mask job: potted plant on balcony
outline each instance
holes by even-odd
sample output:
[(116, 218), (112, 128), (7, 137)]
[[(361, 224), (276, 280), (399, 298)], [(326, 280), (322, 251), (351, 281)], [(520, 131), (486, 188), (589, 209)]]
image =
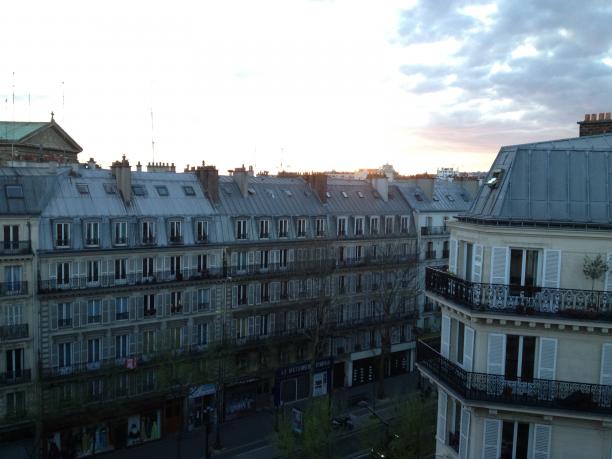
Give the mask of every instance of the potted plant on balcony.
[(595, 281), (601, 278), (604, 273), (608, 272), (609, 267), (600, 254), (599, 254), (593, 258), (592, 258), (587, 255), (585, 255), (583, 263), (583, 272), (585, 276), (591, 280), (591, 307), (596, 308), (596, 303), (594, 295), (595, 285)]

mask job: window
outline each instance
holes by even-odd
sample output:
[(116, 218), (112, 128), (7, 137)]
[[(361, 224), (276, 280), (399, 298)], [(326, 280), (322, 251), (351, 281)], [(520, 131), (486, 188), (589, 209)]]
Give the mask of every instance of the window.
[[(533, 289), (537, 284), (538, 250), (516, 249), (510, 249), (510, 285), (517, 286), (526, 287), (524, 294), (527, 296), (531, 296)], [(511, 289), (516, 291), (522, 289)], [(519, 294), (517, 292), (512, 294)]]
[(146, 190), (145, 186), (141, 185), (133, 185), (132, 188), (133, 194), (136, 196), (146, 196)]
[(463, 366), (464, 348), (464, 342), (465, 324), (462, 322), (451, 319), (456, 322), (457, 326), (456, 331), (456, 341), (457, 363)]
[(268, 282), (264, 282), (262, 283), (261, 284), (261, 302), (269, 302), (270, 300), (270, 283)]
[(268, 250), (263, 250), (259, 252), (259, 260), (260, 258), (259, 265), (259, 269), (262, 270), (267, 270), (269, 266), (270, 251)]
[(81, 183), (77, 183), (76, 186), (78, 192), (82, 195), (89, 195), (89, 189), (87, 184)]
[(72, 324), (71, 303), (57, 303), (58, 313), (58, 328), (70, 327)]
[(89, 260), (87, 263), (87, 284), (93, 285), (99, 283), (99, 267), (100, 263), (99, 260)]
[(119, 222), (114, 222), (113, 240), (115, 245), (127, 245), (127, 221), (121, 221)]
[(201, 345), (206, 345), (208, 342), (208, 323), (199, 323), (198, 325), (197, 323), (196, 338), (196, 344)]
[(116, 316), (116, 320), (126, 320), (129, 318), (128, 305), (128, 297), (119, 297), (121, 298), (116, 298), (115, 302)]
[(392, 234), (393, 232), (393, 222), (394, 218), (391, 216), (386, 216), (385, 219), (385, 234)]
[(154, 222), (150, 221), (143, 221), (141, 224), (141, 240), (143, 244), (153, 244), (155, 241), (155, 226)]
[(379, 218), (377, 217), (371, 217), (370, 220), (370, 234), (375, 235), (377, 235), (379, 232)]
[(359, 245), (358, 244), (355, 248), (355, 257), (357, 261), (360, 261), (363, 257), (364, 253), (363, 246)]
[(107, 194), (116, 194), (116, 187), (114, 184), (110, 183), (104, 183), (103, 185), (104, 189)]
[(201, 274), (202, 274), (206, 273), (207, 269), (207, 255), (205, 254), (198, 254), (197, 257), (197, 272)]
[(159, 186), (155, 186), (157, 192), (159, 196), (164, 197), (169, 195), (169, 193), (167, 187), (162, 185), (157, 185)]
[(174, 221), (170, 221), (170, 242), (178, 243), (182, 242), (182, 222), (177, 220), (172, 220)]
[(181, 256), (173, 256), (171, 257), (170, 258), (170, 275), (178, 280), (182, 280), (181, 261)]
[(6, 197), (10, 199), (17, 199), (24, 198), (23, 190), (22, 185), (6, 185), (5, 188)]
[(22, 305), (12, 305), (10, 304), (5, 306), (5, 325), (19, 325), (23, 323), (23, 309)]
[(70, 262), (60, 262), (56, 264), (56, 280), (58, 287), (64, 287), (69, 285), (70, 281)]
[(154, 275), (154, 258), (152, 257), (144, 257), (142, 260), (142, 275), (144, 279), (151, 279)]
[(87, 320), (88, 324), (96, 323), (100, 323), (102, 318), (101, 303), (100, 299), (94, 299), (88, 300), (87, 311), (88, 311)]
[(101, 359), (101, 338), (93, 338), (87, 340), (87, 363), (92, 364), (99, 363)]
[(236, 225), (236, 239), (243, 240), (247, 239), (248, 237), (248, 233), (247, 220), (241, 219), (243, 220), (237, 220)]
[(208, 223), (209, 222), (200, 220), (196, 222), (196, 241), (199, 242), (206, 242), (208, 238)]
[(506, 342), (506, 358), (504, 375), (506, 380), (520, 380), (526, 382), (530, 382), (534, 378), (536, 338), (532, 336), (507, 335)]
[(355, 220), (355, 234), (356, 236), (360, 236), (364, 234), (364, 218), (362, 217), (356, 217)]
[(56, 247), (60, 248), (69, 247), (70, 245), (70, 223), (57, 223), (55, 227), (56, 229)]
[(129, 353), (129, 342), (128, 344), (129, 339), (128, 334), (121, 334), (115, 336), (115, 359), (122, 359), (127, 357)]
[(325, 234), (325, 220), (322, 218), (317, 218), (315, 221), (316, 236), (319, 237), (323, 237)]
[(508, 421), (503, 421), (502, 428), (502, 433), (500, 459), (528, 459), (529, 443), (529, 424), (525, 423)]
[(347, 220), (346, 217), (338, 217), (338, 220), (337, 235), (341, 237), (346, 235)]
[(400, 220), (400, 232), (403, 234), (407, 234), (409, 231), (409, 217), (407, 216), (402, 216)]
[(170, 294), (171, 313), (180, 313), (182, 310), (182, 292), (180, 291), (172, 291)]
[(288, 250), (286, 249), (281, 249), (279, 252), (279, 267), (282, 268), (286, 268), (287, 266), (288, 256), (287, 258)]
[(24, 365), (23, 356), (23, 349), (19, 348), (17, 349), (11, 349), (6, 351), (6, 375), (7, 379), (14, 379), (22, 377), (23, 363)]
[(297, 221), (297, 237), (305, 237), (306, 235), (306, 219), (304, 218), (298, 218)]
[(3, 245), (4, 249), (19, 249), (19, 225), (3, 225), (3, 235), (4, 233)]
[(25, 391), (18, 391), (14, 392), (10, 392), (6, 394), (6, 417), (14, 417), (23, 416), (26, 410), (25, 399)]
[(4, 269), (4, 279), (6, 287), (6, 293), (9, 294), (17, 295), (22, 293), (22, 266), (6, 266)]
[(99, 222), (86, 222), (86, 233), (85, 244), (88, 246), (99, 246)]
[(144, 316), (146, 317), (155, 315), (156, 311), (155, 304), (155, 294), (145, 294), (143, 298), (144, 312)]
[(196, 194), (194, 188), (191, 186), (183, 186), (183, 190), (185, 195), (188, 196), (195, 196)]
[(127, 258), (122, 258), (120, 259), (115, 259), (115, 268), (114, 275), (115, 283), (124, 283), (127, 279)]
[(156, 332), (153, 330), (147, 330), (143, 332), (143, 352), (146, 354), (150, 354), (156, 352)]
[(248, 289), (247, 284), (241, 284), (239, 285), (238, 286), (238, 291), (237, 304), (240, 305), (246, 305), (248, 302), (248, 298), (247, 291)]
[(279, 220), (278, 225), (278, 237), (280, 238), (284, 238), (288, 237), (288, 219), (284, 218), (283, 218)]
[(210, 309), (210, 289), (208, 288), (202, 288), (197, 290), (197, 294), (198, 308), (199, 311), (206, 310)]
[(269, 220), (260, 220), (259, 223), (259, 238), (262, 239), (268, 239), (269, 237)]
[(64, 342), (58, 344), (58, 366), (61, 368), (69, 368), (72, 364), (72, 342)]

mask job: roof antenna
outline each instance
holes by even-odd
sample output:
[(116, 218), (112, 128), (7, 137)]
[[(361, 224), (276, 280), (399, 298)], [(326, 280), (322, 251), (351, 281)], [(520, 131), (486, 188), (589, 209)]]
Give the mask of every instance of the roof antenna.
[(154, 124), (153, 109), (151, 106), (150, 116), (151, 114), (151, 136), (152, 156), (152, 161), (154, 164), (155, 160), (155, 151), (154, 132)]

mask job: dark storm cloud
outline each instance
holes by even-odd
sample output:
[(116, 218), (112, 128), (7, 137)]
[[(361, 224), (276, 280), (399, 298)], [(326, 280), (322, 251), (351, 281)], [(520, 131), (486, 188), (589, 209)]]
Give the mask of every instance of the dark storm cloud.
[[(463, 8), (474, 3), (445, 0), (437, 1), (423, 0), (420, 4), (402, 14), (399, 29), (400, 41), (405, 46), (451, 39), (456, 39), (461, 45), (450, 64), (434, 66), (407, 64), (400, 69), (406, 75), (421, 74), (425, 80), (409, 89), (415, 93), (427, 93), (450, 87), (462, 89), (459, 103), (478, 99), (511, 100), (499, 112), (526, 110), (526, 114), (516, 121), (491, 121), (491, 117), (484, 118), (477, 108), (437, 116), (423, 134), (448, 142), (471, 143), (488, 148), (497, 148), (500, 143), (514, 143), (541, 138), (545, 135), (574, 135), (577, 131), (575, 123), (584, 113), (612, 111), (612, 67), (602, 64), (602, 59), (612, 54), (612, 5), (606, 1), (593, 1), (580, 3), (565, 0), (545, 1), (497, 1), (497, 12), (490, 16), (492, 23), (486, 28), (476, 19), (461, 13)], [(512, 52), (525, 43), (533, 45), (539, 53), (535, 56), (512, 58)], [(510, 71), (491, 73), (496, 63), (509, 65)], [(445, 83), (452, 74), (455, 78), (452, 83)]]

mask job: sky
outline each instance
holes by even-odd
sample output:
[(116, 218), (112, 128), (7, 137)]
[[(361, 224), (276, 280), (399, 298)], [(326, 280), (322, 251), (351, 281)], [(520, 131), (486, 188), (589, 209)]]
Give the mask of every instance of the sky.
[(501, 145), (577, 136), (577, 122), (587, 113), (612, 112), (612, 4), (607, 1), (572, 2), (564, 0), (474, 2), (441, 0), (331, 0), (118, 1), (90, 2), (57, 0), (53, 2), (18, 1), (3, 5), (3, 24), (0, 30), (0, 119), (45, 122), (53, 111), (57, 122), (83, 147), (81, 162), (93, 157), (105, 167), (125, 153), (130, 162), (173, 161), (179, 169), (205, 161), (224, 171), (243, 165), (253, 165), (256, 171), (301, 170), (353, 170), (391, 163), (400, 173), (434, 172), (439, 167), (454, 167), (463, 171), (488, 170)]

